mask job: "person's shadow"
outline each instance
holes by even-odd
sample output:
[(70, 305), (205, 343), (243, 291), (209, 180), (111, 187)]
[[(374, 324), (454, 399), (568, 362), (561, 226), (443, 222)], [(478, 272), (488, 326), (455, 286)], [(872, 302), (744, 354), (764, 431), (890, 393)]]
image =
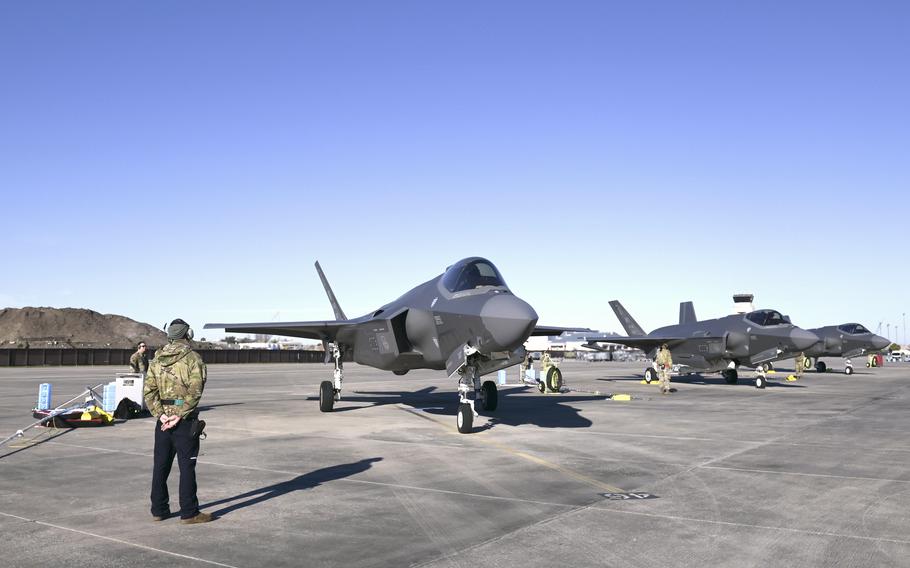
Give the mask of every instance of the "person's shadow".
[(213, 507), (240, 500), (242, 501), (211, 512), (213, 516), (218, 517), (245, 507), (252, 506), (273, 498), (281, 496), (294, 491), (310, 489), (323, 483), (355, 475), (371, 468), (373, 463), (381, 461), (382, 457), (376, 457), (355, 462), (327, 467), (301, 475), (293, 479), (250, 491), (246, 493), (200, 505), (200, 509)]

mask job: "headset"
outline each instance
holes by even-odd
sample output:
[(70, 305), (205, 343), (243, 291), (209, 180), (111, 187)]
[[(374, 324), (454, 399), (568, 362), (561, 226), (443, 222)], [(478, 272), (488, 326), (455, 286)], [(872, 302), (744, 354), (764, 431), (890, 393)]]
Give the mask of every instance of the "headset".
[(186, 340), (192, 340), (194, 336), (194, 332), (192, 328), (186, 322), (180, 318), (177, 318), (170, 322), (171, 323), (163, 325), (163, 330), (167, 333), (167, 328), (175, 324), (180, 324), (187, 325), (189, 328), (185, 336)]

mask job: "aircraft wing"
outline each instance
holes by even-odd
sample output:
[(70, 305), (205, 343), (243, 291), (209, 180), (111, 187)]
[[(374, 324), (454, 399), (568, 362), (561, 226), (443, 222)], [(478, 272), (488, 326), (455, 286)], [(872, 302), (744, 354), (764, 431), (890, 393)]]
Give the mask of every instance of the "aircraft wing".
[(230, 333), (242, 333), (286, 336), (333, 342), (341, 329), (352, 324), (349, 320), (328, 320), (326, 321), (284, 322), (240, 323), (207, 323), (203, 329), (222, 329)]
[(591, 328), (562, 327), (556, 326), (545, 326), (537, 325), (529, 336), (557, 336), (567, 332), (592, 332)]
[[(593, 335), (584, 337), (588, 344), (607, 343), (611, 343), (623, 345), (647, 351), (658, 347), (665, 342), (671, 350), (675, 346), (689, 339), (684, 337), (653, 337), (643, 336), (635, 337), (608, 335)], [(597, 350), (596, 346), (591, 348)]]

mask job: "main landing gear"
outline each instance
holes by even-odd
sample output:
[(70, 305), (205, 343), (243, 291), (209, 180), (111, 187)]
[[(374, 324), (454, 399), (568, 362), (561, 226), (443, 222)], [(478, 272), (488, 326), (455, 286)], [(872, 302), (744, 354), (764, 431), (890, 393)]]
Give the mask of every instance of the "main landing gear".
[(656, 371), (653, 367), (647, 367), (644, 374), (644, 379), (647, 385), (651, 383), (658, 380), (659, 378)]
[(335, 401), (341, 400), (341, 393), (343, 382), (343, 369), (342, 352), (339, 345), (331, 345), (332, 351), (332, 357), (334, 361), (335, 367), (333, 374), (333, 381), (324, 381), (320, 383), (319, 398), (319, 403), (320, 411), (325, 412), (332, 412)]
[(738, 373), (736, 369), (725, 369), (722, 373), (723, 378), (727, 384), (736, 384), (738, 380)]
[(498, 392), (496, 384), (489, 380), (481, 382), (476, 366), (470, 361), (458, 371), (459, 377), (459, 406), (456, 418), (457, 428), (460, 433), (471, 433), (473, 429), (473, 418), (478, 415), (475, 408), (475, 403), (479, 402), (482, 409), (488, 412), (495, 411), (498, 405)]

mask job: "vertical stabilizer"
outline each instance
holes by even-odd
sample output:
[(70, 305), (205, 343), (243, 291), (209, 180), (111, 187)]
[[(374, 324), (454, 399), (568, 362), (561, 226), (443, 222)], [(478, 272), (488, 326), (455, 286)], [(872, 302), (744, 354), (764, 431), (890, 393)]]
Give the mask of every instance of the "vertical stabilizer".
[(697, 323), (697, 319), (694, 308), (694, 304), (691, 300), (686, 302), (681, 302), (679, 310), (679, 324), (682, 325)]
[(346, 320), (348, 319), (341, 308), (332, 290), (318, 261), (316, 261), (315, 266), (323, 285), (333, 309), (336, 320)]
[(622, 305), (618, 300), (609, 301), (609, 304), (626, 332), (630, 336), (643, 336), (647, 335), (640, 326)]

